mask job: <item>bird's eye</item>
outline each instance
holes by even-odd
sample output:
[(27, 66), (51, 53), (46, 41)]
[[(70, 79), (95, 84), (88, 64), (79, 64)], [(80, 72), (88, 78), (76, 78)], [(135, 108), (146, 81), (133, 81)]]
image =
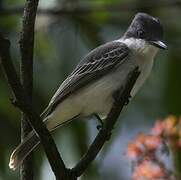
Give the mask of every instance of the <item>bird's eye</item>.
[(139, 30), (138, 31), (138, 37), (140, 38), (144, 38), (145, 36), (145, 32), (141, 29)]

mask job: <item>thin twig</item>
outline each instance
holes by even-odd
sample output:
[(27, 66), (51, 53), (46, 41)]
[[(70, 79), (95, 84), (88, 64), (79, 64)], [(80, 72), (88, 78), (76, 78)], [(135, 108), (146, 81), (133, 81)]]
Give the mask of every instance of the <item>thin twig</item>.
[[(22, 84), (22, 85), (28, 96), (29, 104), (32, 104), (32, 98), (33, 78), (33, 59), (34, 39), (34, 29), (36, 14), (38, 4), (38, 0), (33, 1), (29, 0), (27, 0), (25, 6), (22, 21), (22, 30), (20, 38), (21, 62), (20, 60), (20, 76)], [(33, 180), (33, 153), (31, 153), (23, 162), (20, 169), (20, 179), (23, 180)], [(21, 122), (21, 139), (22, 143), (23, 141), (26, 137), (32, 130), (31, 126), (28, 121), (27, 118), (26, 114), (22, 113)]]
[(109, 140), (111, 133), (116, 122), (119, 116), (119, 115), (123, 108), (127, 100), (128, 102), (130, 94), (130, 93), (140, 73), (139, 73), (137, 68), (136, 68), (133, 70), (130, 69), (130, 73), (129, 73), (125, 82), (125, 86), (121, 87), (120, 91), (116, 92), (115, 96), (116, 96), (114, 104), (104, 123), (102, 128), (98, 134), (93, 142), (88, 149), (86, 153), (82, 158), (77, 164), (75, 167), (70, 170), (71, 173), (75, 175), (74, 176), (78, 177), (81, 176), (88, 167), (90, 164), (96, 157), (107, 140)]

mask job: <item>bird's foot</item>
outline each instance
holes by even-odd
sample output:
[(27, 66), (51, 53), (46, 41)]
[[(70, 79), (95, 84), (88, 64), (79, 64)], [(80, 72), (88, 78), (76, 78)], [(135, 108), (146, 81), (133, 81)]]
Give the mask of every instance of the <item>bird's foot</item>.
[(97, 126), (97, 130), (100, 131), (103, 127), (104, 124), (102, 120), (100, 119), (98, 119), (98, 120), (100, 124), (98, 125)]
[(96, 114), (94, 114), (94, 115), (100, 124), (98, 125), (97, 126), (97, 130), (99, 130), (99, 132), (102, 128), (104, 123), (103, 122), (101, 118)]
[(99, 132), (101, 130), (103, 126), (99, 124), (99, 125), (96, 126), (96, 127)]
[(106, 141), (109, 141), (111, 137), (112, 133), (113, 132), (108, 132), (107, 129), (106, 131), (104, 127), (100, 125), (99, 127), (97, 126), (98, 131), (99, 129), (99, 133), (103, 133)]
[(131, 96), (130, 94), (125, 102), (125, 105), (128, 105), (130, 101), (131, 97)]

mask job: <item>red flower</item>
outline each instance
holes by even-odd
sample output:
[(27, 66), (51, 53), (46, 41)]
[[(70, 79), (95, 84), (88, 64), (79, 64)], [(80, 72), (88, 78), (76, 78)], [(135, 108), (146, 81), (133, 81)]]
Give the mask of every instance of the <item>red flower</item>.
[(175, 116), (169, 116), (169, 117), (165, 119), (164, 124), (164, 131), (166, 136), (171, 136), (175, 135), (176, 130), (175, 126), (176, 128), (177, 120)]
[(160, 146), (162, 143), (161, 137), (159, 136), (147, 135), (145, 139), (144, 146), (145, 144), (146, 149), (150, 151), (151, 150), (156, 150), (159, 146), (160, 148)]
[(141, 156), (143, 152), (141, 148), (135, 144), (133, 143), (129, 143), (128, 146), (127, 151), (127, 155), (131, 160), (135, 160)]
[(145, 159), (142, 163), (135, 167), (135, 169), (133, 173), (132, 179), (135, 180), (139, 180), (144, 179), (151, 180), (165, 177), (165, 173), (163, 168), (162, 167), (157, 164), (159, 163), (155, 163), (152, 161), (146, 160)]
[(154, 126), (151, 130), (151, 134), (156, 135), (162, 135), (163, 134), (164, 126), (164, 122), (159, 120), (157, 121), (156, 122)]

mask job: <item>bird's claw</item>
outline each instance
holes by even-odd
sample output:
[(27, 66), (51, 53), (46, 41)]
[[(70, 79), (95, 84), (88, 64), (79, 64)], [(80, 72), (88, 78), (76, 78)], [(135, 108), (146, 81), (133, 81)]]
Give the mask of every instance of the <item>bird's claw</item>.
[(125, 102), (125, 105), (128, 105), (130, 101), (131, 95), (129, 95)]
[(97, 126), (97, 130), (100, 131), (101, 130), (103, 126), (103, 122), (101, 118), (96, 114), (94, 114), (100, 124), (98, 125)]
[(101, 125), (97, 125), (97, 127), (96, 127), (99, 132), (101, 130), (103, 126), (100, 124)]

